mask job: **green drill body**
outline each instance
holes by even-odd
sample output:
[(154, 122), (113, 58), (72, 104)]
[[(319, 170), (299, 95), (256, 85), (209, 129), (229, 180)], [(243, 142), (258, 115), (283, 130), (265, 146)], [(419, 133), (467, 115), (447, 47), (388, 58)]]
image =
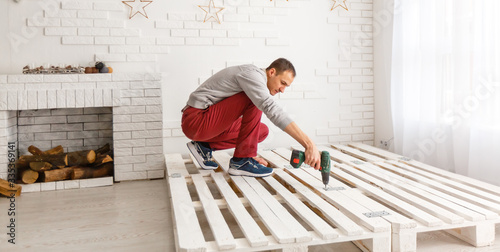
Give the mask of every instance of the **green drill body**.
[[(322, 179), (324, 186), (325, 184), (325, 189), (326, 189), (329, 182), (329, 175), (331, 167), (330, 156), (329, 152), (325, 151), (321, 151), (321, 160), (320, 169), (319, 169), (322, 175)], [(290, 159), (290, 163), (292, 167), (296, 168), (300, 167), (305, 160), (305, 154), (303, 151), (297, 150), (293, 150), (292, 155)]]

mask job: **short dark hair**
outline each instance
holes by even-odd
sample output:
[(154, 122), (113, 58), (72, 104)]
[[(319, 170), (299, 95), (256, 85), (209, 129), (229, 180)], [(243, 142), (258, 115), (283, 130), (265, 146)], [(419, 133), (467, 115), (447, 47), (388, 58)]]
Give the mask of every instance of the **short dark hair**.
[(280, 74), (285, 71), (291, 71), (295, 79), (296, 73), (295, 69), (292, 63), (288, 60), (284, 58), (278, 58), (269, 65), (270, 66), (266, 68), (266, 70), (270, 70), (271, 68), (275, 68), (276, 70), (276, 74)]

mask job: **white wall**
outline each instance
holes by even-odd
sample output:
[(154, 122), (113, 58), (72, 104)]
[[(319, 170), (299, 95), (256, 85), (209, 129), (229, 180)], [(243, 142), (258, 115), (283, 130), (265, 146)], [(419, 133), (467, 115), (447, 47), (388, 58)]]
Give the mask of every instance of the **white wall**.
[[(215, 72), (227, 66), (246, 63), (253, 63), (264, 68), (273, 60), (279, 57), (286, 57), (294, 63), (298, 74), (291, 88), (276, 99), (281, 103), (297, 122), (317, 143), (359, 141), (374, 143), (374, 107), (372, 17), (372, 0), (352, 0), (346, 1), (349, 12), (339, 7), (330, 12), (333, 1), (283, 0), (215, 0), (215, 6), (226, 7), (221, 16), (222, 25), (215, 22), (202, 22), (205, 13), (196, 5), (207, 5), (209, 0), (163, 1), (156, 0), (145, 9), (150, 19), (137, 15), (129, 20), (127, 7), (119, 1), (98, 1), (22, 0), (18, 3), (8, 0), (0, 2), (0, 34), (6, 34), (0, 38), (0, 74), (20, 73), (23, 66), (31, 63), (70, 64), (78, 63), (87, 66), (96, 60), (103, 60), (117, 72), (164, 72), (163, 93), (165, 152), (185, 152), (185, 139), (180, 129), (180, 110), (184, 106), (190, 92)], [(287, 146), (297, 143), (263, 118), (270, 125), (271, 133), (263, 147)]]

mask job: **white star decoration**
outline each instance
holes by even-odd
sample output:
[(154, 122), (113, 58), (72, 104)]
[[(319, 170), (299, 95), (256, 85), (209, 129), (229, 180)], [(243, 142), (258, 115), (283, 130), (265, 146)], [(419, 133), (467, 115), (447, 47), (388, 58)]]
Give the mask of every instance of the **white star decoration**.
[(147, 18), (148, 18), (147, 14), (144, 8), (153, 2), (150, 0), (130, 0), (128, 1), (122, 1), (123, 3), (131, 8), (129, 16), (129, 20), (130, 19), (136, 15), (138, 13), (142, 15)]
[(225, 8), (223, 7), (215, 7), (214, 0), (210, 0), (208, 6), (197, 6), (200, 7), (204, 12), (205, 10), (206, 14), (203, 22), (205, 22), (213, 18), (215, 20), (220, 24), (221, 23), (218, 14), (220, 12)]
[[(341, 7), (348, 11), (348, 8), (345, 2), (347, 1), (345, 0), (333, 0), (334, 2), (334, 3), (331, 9), (332, 10), (340, 6)], [(337, 3), (337, 1), (341, 1), (344, 3), (340, 4), (342, 3)]]

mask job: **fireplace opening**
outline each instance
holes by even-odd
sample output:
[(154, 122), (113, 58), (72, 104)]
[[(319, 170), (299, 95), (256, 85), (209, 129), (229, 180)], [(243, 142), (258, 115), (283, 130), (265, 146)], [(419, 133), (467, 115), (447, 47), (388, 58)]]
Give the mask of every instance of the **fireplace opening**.
[(22, 185), (40, 184), (40, 187), (49, 190), (80, 188), (80, 180), (102, 178), (98, 184), (100, 184), (105, 180), (107, 184), (112, 183), (114, 167), (113, 160), (113, 107), (93, 107), (91, 108), (72, 108), (56, 109), (22, 110), (16, 111), (15, 116), (9, 122), (13, 138), (17, 147), (18, 157), (16, 164), (16, 170), (17, 182)]

